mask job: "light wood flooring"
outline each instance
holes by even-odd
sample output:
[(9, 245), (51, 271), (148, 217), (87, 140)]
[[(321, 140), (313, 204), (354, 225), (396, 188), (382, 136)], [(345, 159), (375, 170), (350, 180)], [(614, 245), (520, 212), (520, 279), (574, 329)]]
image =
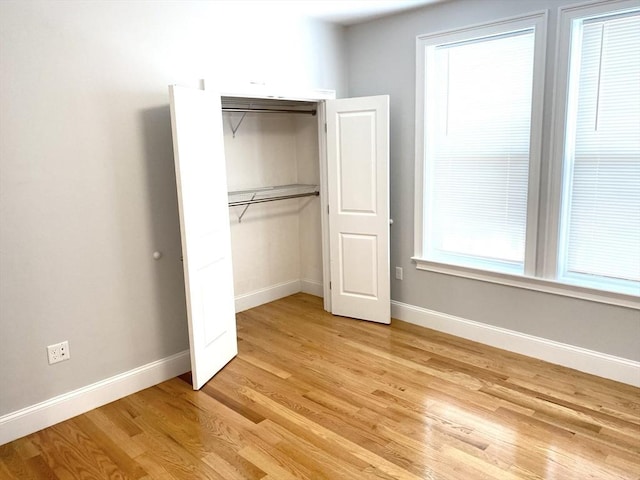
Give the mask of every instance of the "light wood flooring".
[(176, 378), (0, 447), (0, 479), (259, 479), (268, 480), (311, 479), (548, 479), (640, 479), (640, 389), (581, 373), (397, 321), (390, 327), (331, 316), (323, 311), (319, 298), (300, 294), (238, 314), (239, 355), (199, 392), (192, 391), (187, 379)]

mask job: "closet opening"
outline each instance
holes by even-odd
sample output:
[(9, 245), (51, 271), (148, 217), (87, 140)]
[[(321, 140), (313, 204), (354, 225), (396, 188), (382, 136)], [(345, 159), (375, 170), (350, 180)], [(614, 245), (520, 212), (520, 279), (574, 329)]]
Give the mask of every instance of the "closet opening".
[(236, 311), (239, 312), (300, 291), (323, 297), (323, 266), (321, 180), (318, 102), (277, 99), (263, 99), (223, 96), (221, 100), (227, 180), (233, 274)]

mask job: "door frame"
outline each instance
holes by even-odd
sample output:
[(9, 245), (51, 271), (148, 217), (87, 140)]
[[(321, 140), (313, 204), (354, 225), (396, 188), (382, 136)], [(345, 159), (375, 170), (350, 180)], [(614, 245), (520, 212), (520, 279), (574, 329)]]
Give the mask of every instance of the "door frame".
[(319, 101), (317, 109), (318, 123), (318, 136), (320, 184), (321, 214), (321, 220), (323, 276), (323, 306), (325, 311), (332, 312), (331, 291), (331, 277), (330, 244), (329, 209), (328, 176), (327, 139), (326, 105), (325, 101)]

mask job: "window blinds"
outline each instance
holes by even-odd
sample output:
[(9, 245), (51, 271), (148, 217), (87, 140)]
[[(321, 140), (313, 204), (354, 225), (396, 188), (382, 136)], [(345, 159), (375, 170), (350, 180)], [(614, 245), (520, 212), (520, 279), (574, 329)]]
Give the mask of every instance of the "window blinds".
[(613, 17), (576, 23), (572, 56), (578, 55), (579, 62), (572, 62), (565, 156), (565, 187), (561, 231), (561, 248), (559, 254), (560, 277), (570, 281), (573, 276), (587, 283), (594, 282), (601, 288), (606, 288), (606, 282), (627, 282), (627, 292), (640, 295), (640, 247), (640, 12), (630, 15)]
[(426, 251), (429, 259), (511, 273), (523, 273), (526, 231), (528, 174), (529, 163), (534, 44), (534, 28), (508, 34), (435, 47), (431, 53), (435, 67), (427, 79), (427, 98), (426, 151), (428, 207), (426, 211), (425, 226)]

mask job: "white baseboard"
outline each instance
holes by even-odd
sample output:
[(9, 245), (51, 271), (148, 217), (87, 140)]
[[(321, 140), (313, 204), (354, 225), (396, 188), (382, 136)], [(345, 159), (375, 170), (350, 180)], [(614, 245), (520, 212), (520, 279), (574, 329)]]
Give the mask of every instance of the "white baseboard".
[(640, 362), (626, 359), (518, 332), (481, 323), (399, 302), (391, 301), (392, 317), (417, 325), (460, 337), (505, 350), (525, 355), (552, 363), (635, 386), (640, 388)]
[(58, 396), (0, 417), (0, 445), (4, 444), (29, 434), (63, 421), (182, 374), (190, 370), (190, 360), (189, 349), (169, 357), (156, 361)]
[(313, 280), (305, 279), (301, 279), (301, 290), (302, 292), (322, 298), (324, 295), (323, 286), (322, 282), (318, 282)]
[(301, 280), (295, 280), (278, 284), (245, 294), (239, 295), (235, 297), (235, 307), (236, 313), (283, 298), (301, 291)]

